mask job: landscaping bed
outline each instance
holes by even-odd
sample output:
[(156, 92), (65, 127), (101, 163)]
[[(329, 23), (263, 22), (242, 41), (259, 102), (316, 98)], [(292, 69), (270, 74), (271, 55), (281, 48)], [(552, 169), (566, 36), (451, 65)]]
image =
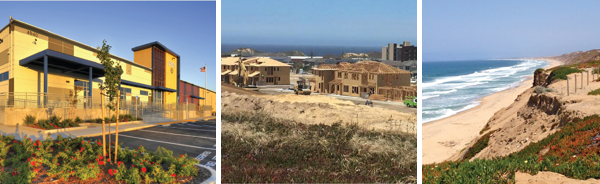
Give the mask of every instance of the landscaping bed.
[(532, 143), (520, 151), (501, 158), (487, 159), (474, 159), (471, 163), (468, 160), (437, 163), (423, 166), (423, 173), (422, 177), (423, 183), (515, 183), (515, 172), (522, 172), (534, 175), (541, 171), (548, 171), (562, 174), (570, 178), (583, 180), (591, 178), (600, 178), (600, 166), (597, 161), (600, 160), (600, 116), (594, 115), (580, 120), (575, 120), (560, 128), (560, 130), (537, 142)]
[[(142, 118), (133, 116), (134, 115), (128, 114), (126, 115), (119, 115), (119, 122), (123, 122), (138, 121), (143, 120)], [(97, 118), (95, 119), (91, 119), (85, 120), (85, 122), (90, 123), (102, 123), (102, 118)], [(112, 118), (105, 117), (105, 123), (115, 123), (116, 121), (116, 120), (115, 116), (110, 117)]]
[(0, 136), (0, 183), (46, 183), (50, 182), (59, 183), (198, 183), (212, 176), (207, 169), (196, 166), (199, 161), (185, 155), (173, 156), (171, 151), (161, 148), (154, 152), (148, 151), (141, 146), (134, 150), (128, 148), (120, 149), (117, 160), (118, 164), (109, 164), (106, 156), (102, 156), (102, 147), (99, 139), (95, 142), (85, 141), (81, 138), (64, 138), (59, 134), (56, 139), (37, 140), (33, 141), (29, 138), (25, 137), (23, 141), (16, 140), (11, 136)]
[(48, 119), (40, 119), (36, 121), (36, 117), (31, 115), (27, 115), (23, 121), (24, 125), (23, 126), (44, 130), (49, 130), (66, 128), (75, 127), (79, 127), (79, 123), (83, 123), (83, 120), (78, 117), (74, 120), (70, 119), (63, 119), (57, 116), (52, 116)]

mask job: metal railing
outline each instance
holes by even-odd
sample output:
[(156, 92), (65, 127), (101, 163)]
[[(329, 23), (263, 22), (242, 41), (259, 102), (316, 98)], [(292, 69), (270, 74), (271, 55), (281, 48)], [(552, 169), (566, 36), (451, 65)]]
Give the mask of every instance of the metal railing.
[[(3, 92), (5, 93), (0, 93), (0, 107), (25, 108), (45, 108), (84, 109), (101, 109), (101, 97), (92, 97), (82, 96), (74, 97), (67, 94), (37, 93)], [(181, 120), (204, 116), (207, 112), (211, 112), (212, 108), (211, 106), (198, 106), (192, 103), (170, 103), (166, 104), (162, 103), (157, 103), (129, 100), (125, 99), (120, 102), (120, 114), (130, 114), (144, 119), (147, 118)], [(104, 105), (108, 104), (108, 98), (104, 98), (105, 102)]]

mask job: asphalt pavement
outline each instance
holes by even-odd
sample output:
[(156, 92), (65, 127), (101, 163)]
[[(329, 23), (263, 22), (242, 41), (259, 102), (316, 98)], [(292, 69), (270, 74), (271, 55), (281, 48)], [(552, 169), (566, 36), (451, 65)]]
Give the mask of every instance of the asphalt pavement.
[[(171, 151), (173, 151), (173, 156), (186, 155), (200, 160), (200, 164), (216, 169), (216, 121), (214, 120), (203, 121), (203, 120), (193, 122), (172, 124), (168, 126), (161, 126), (146, 128), (138, 130), (123, 132), (119, 132), (119, 142), (123, 143), (122, 148), (128, 147), (131, 149), (137, 149), (141, 144), (147, 151), (156, 151), (159, 146)], [(91, 140), (101, 139), (101, 136), (85, 138), (86, 140), (90, 139)], [(112, 137), (112, 141), (116, 140), (113, 132)]]

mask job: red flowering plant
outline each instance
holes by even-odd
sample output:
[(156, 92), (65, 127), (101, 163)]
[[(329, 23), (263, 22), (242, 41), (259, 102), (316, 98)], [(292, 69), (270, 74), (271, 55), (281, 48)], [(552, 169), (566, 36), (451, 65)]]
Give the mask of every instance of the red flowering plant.
[[(5, 137), (0, 135), (0, 168), (7, 165), (12, 168), (18, 168), (18, 171), (14, 171), (14, 175), (8, 172), (0, 173), (0, 183), (31, 183), (34, 178), (39, 177), (38, 173), (46, 173), (50, 179), (61, 179), (68, 182), (70, 178), (76, 177), (83, 181), (98, 177), (99, 172), (105, 172), (112, 177), (119, 181), (123, 181), (126, 183), (139, 183), (143, 181), (150, 182), (170, 183), (176, 181), (172, 175), (181, 176), (186, 176), (186, 172), (179, 171), (180, 169), (187, 168), (195, 168), (195, 174), (198, 168), (193, 167), (194, 163), (186, 161), (190, 158), (180, 156), (174, 157), (171, 152), (163, 148), (159, 148), (156, 152), (147, 152), (141, 145), (137, 150), (132, 151), (127, 148), (119, 154), (118, 163), (116, 166), (102, 166), (108, 164), (103, 160), (105, 156), (101, 155), (102, 151), (102, 146), (97, 146), (96, 142), (91, 143), (80, 138), (64, 138), (60, 135), (56, 135), (55, 140), (48, 138), (44, 140), (31, 140), (26, 137), (21, 141), (14, 140), (12, 136)], [(170, 166), (168, 170), (163, 165)], [(117, 149), (121, 149), (119, 144)]]

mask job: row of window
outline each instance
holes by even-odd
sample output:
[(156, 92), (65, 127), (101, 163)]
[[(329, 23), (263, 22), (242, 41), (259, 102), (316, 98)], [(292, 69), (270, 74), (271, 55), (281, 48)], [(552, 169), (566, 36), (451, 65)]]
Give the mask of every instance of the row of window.
[[(344, 79), (348, 79), (348, 73), (339, 72), (337, 74), (337, 78), (342, 78), (342, 73), (344, 74)], [(354, 80), (358, 80), (360, 79), (359, 74), (352, 73), (352, 79)], [(375, 79), (375, 75), (373, 74), (368, 74), (368, 78), (369, 80), (373, 80)]]

